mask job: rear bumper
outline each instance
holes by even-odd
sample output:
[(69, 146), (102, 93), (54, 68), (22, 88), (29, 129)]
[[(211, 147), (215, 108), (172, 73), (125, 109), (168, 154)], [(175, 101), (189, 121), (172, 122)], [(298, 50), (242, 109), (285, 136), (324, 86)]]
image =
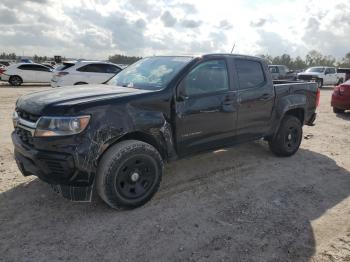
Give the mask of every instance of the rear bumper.
[(313, 113), (309, 120), (306, 122), (306, 125), (312, 126), (316, 125), (314, 123), (316, 119), (317, 115), (317, 113)]
[(331, 106), (336, 108), (341, 109), (350, 110), (350, 97), (348, 96), (344, 96), (333, 94), (332, 97), (331, 102)]
[(85, 177), (87, 176), (86, 172), (82, 172), (75, 164), (73, 156), (67, 153), (53, 153), (53, 152), (37, 150), (24, 144), (14, 132), (12, 135), (12, 139), (14, 146), (14, 155), (18, 167), (24, 176), (28, 176), (33, 175), (50, 184), (55, 188), (55, 191), (60, 193), (64, 197), (73, 201), (90, 201), (92, 193), (92, 183), (88, 183), (86, 182), (82, 183), (79, 181), (82, 176)]

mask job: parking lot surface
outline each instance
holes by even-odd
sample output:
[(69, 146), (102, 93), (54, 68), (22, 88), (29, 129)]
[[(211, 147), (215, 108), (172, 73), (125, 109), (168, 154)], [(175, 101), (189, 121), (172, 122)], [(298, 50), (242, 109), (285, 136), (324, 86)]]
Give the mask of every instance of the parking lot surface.
[(116, 211), (109, 208), (96, 196), (91, 203), (75, 203), (67, 201), (54, 193), (48, 185), (33, 177), (22, 177), (13, 158), (13, 150), (10, 136), (12, 129), (11, 116), (18, 96), (31, 92), (43, 90), (50, 87), (28, 85), (14, 88), (2, 83), (0, 89), (0, 250), (1, 261), (214, 261), (350, 261), (350, 113), (335, 115), (330, 106), (331, 88), (324, 88), (321, 92), (321, 100), (315, 127), (304, 127), (304, 140), (297, 154), (289, 158), (279, 158), (271, 154), (266, 143), (259, 141), (202, 154), (172, 163), (167, 164), (160, 190), (147, 205), (131, 211)]

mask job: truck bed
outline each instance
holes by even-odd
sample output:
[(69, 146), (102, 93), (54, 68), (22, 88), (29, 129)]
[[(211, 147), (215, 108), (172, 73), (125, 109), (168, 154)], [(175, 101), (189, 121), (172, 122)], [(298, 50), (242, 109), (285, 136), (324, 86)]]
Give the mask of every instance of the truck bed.
[(311, 119), (313, 116), (317, 106), (317, 91), (318, 93), (317, 83), (313, 82), (291, 81), (273, 81), (275, 93), (275, 103), (277, 103), (275, 106), (278, 107), (278, 102), (280, 102), (284, 100), (288, 100), (291, 104), (299, 104), (297, 103), (303, 104), (308, 106), (304, 110), (305, 113), (304, 118), (305, 123), (308, 124), (312, 123), (314, 119)]

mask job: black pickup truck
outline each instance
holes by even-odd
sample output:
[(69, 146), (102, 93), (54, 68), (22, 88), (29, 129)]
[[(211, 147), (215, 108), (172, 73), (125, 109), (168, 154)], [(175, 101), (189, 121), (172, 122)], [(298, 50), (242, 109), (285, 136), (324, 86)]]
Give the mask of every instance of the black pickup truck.
[(113, 208), (133, 208), (142, 205), (152, 198), (160, 185), (164, 162), (199, 152), (263, 138), (268, 142), (272, 152), (279, 156), (292, 156), (298, 149), (302, 139), (302, 125), (312, 125), (316, 117), (315, 111), (318, 103), (319, 93), (315, 83), (283, 82), (273, 83), (268, 67), (264, 60), (256, 57), (226, 54), (211, 54), (198, 57), (180, 56), (153, 57), (145, 58), (126, 68), (104, 85), (91, 85), (68, 87), (29, 94), (19, 98), (13, 116), (14, 130), (12, 137), (16, 162), (24, 176), (34, 175), (52, 185), (54, 189), (68, 199), (78, 201), (90, 201), (94, 187), (103, 200)]

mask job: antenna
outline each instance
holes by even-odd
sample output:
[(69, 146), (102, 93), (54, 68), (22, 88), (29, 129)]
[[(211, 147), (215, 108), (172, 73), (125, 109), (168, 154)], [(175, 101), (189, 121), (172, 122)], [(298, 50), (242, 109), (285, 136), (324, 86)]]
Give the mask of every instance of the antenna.
[(236, 43), (233, 43), (233, 46), (231, 50), (231, 54), (232, 54), (235, 47)]

